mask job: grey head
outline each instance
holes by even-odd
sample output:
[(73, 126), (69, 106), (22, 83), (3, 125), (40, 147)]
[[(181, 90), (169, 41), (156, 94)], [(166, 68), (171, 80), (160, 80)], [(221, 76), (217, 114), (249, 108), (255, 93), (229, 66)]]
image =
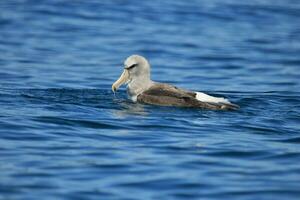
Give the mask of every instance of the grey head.
[(127, 91), (129, 95), (133, 98), (134, 98), (139, 94), (148, 89), (153, 83), (150, 78), (150, 65), (148, 61), (143, 56), (137, 55), (131, 55), (125, 60), (124, 65), (124, 70), (119, 79), (112, 85), (112, 90), (115, 92), (123, 83), (128, 84)]

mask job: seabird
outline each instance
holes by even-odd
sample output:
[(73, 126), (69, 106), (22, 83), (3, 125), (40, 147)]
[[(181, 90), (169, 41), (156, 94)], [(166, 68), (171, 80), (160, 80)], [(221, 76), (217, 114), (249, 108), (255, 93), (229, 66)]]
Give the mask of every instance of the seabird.
[(142, 103), (163, 106), (170, 106), (187, 107), (208, 109), (217, 110), (235, 110), (239, 108), (239, 106), (231, 103), (227, 99), (220, 97), (214, 97), (201, 92), (196, 92), (178, 88), (178, 87), (163, 83), (155, 82), (151, 80), (150, 75), (150, 65), (148, 61), (143, 57), (138, 55), (131, 55), (125, 60), (124, 65), (124, 70), (123, 72), (117, 81), (113, 83), (112, 88), (113, 93), (123, 84), (127, 84), (127, 93), (133, 102), (137, 102)]

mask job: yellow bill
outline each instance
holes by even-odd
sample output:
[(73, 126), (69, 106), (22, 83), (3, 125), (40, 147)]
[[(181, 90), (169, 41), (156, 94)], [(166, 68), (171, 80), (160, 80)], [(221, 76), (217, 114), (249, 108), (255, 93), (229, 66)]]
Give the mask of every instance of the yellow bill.
[(121, 75), (117, 81), (113, 83), (112, 87), (112, 91), (115, 92), (122, 84), (126, 83), (129, 79), (129, 73), (127, 69), (124, 69), (123, 73)]

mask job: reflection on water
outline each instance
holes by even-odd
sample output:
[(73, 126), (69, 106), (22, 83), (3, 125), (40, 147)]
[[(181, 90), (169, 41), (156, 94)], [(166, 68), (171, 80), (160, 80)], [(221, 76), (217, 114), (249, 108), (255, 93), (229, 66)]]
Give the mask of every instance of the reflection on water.
[(120, 106), (120, 108), (116, 110), (115, 110), (112, 112), (114, 116), (114, 117), (119, 118), (126, 118), (131, 116), (131, 115), (135, 116), (137, 115), (146, 116), (149, 114), (145, 109), (145, 105), (144, 105), (137, 103), (130, 102), (129, 100), (123, 100), (115, 99), (112, 101)]

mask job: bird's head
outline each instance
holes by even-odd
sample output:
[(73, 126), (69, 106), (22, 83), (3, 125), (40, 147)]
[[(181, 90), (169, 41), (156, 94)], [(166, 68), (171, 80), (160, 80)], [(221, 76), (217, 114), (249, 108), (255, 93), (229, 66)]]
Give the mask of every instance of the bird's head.
[(136, 80), (145, 81), (150, 80), (150, 65), (147, 60), (143, 57), (138, 55), (131, 55), (125, 60), (124, 65), (124, 70), (123, 72), (117, 81), (113, 83), (112, 87), (112, 91), (115, 92), (123, 83), (128, 84), (132, 81)]

